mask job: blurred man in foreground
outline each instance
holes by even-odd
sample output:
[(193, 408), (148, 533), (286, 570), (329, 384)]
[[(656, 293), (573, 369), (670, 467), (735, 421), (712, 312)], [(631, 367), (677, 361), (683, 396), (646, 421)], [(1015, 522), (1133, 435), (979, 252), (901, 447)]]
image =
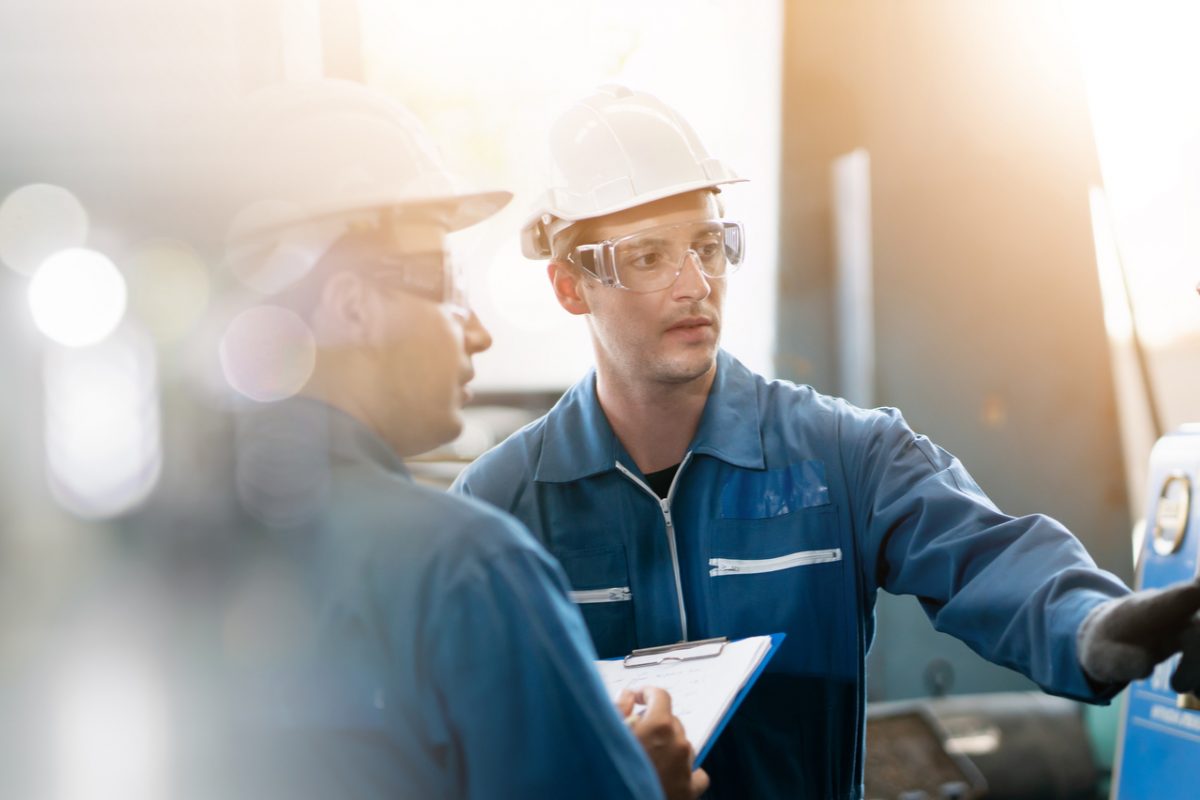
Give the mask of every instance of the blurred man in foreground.
[(231, 265), (243, 281), (268, 298), (239, 319), (256, 321), (255, 335), (226, 338), (221, 361), (251, 383), (272, 370), (313, 358), (312, 372), (298, 396), (266, 403), (241, 416), (236, 475), (240, 501), (271, 531), (261, 560), (272, 567), (253, 594), (287, 624), (255, 626), (253, 634), (269, 644), (239, 665), (234, 703), (239, 746), (238, 790), (259, 797), (562, 798), (651, 798), (663, 795), (654, 764), (670, 797), (691, 797), (704, 787), (664, 692), (646, 692), (647, 712), (632, 726), (650, 758), (612, 707), (589, 660), (595, 656), (560, 569), (517, 521), (483, 504), (418, 487), (401, 459), (447, 442), (458, 434), (474, 355), (490, 346), (490, 336), (468, 306), (447, 249), (447, 234), (490, 216), (511, 199), (507, 192), (465, 193), (455, 189), (411, 114), (360, 86), (330, 82), (263, 92), (238, 140), (239, 208), (230, 236)]

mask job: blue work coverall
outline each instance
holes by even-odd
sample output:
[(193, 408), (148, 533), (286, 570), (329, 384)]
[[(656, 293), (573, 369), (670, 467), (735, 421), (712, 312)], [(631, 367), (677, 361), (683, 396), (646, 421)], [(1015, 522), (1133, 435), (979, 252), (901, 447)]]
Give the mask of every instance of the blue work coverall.
[(1110, 692), (1090, 686), (1076, 659), (1076, 628), (1097, 603), (1129, 591), (1117, 578), (1098, 569), (1083, 547), (1060, 523), (1041, 515), (1014, 518), (999, 511), (954, 457), (911, 430), (895, 409), (866, 410), (787, 382), (766, 381), (723, 351), (699, 427), (665, 500), (659, 499), (615, 436), (596, 397), (594, 371), (568, 391), (550, 412), (478, 459), (456, 481), (457, 492), (489, 501), (524, 522), (562, 564), (601, 657), (621, 655), (634, 648), (722, 635), (734, 638), (783, 631), (788, 637), (703, 764), (713, 778), (710, 796), (828, 800), (862, 797), (865, 714), (865, 659), (874, 635), (874, 606), (877, 591), (916, 595), (937, 629), (957, 636), (987, 659), (1024, 673), (1050, 693), (1087, 700), (1105, 700)]
[(268, 555), (274, 585), (288, 575), (293, 588), (283, 595), (298, 612), (299, 645), (241, 676), (247, 704), (239, 725), (246, 785), (261, 786), (256, 798), (659, 798), (662, 794), (654, 769), (608, 698), (591, 662), (595, 655), (560, 568), (517, 521), (485, 504), (415, 485), (398, 456), (379, 438), (349, 415), (312, 400), (296, 399), (252, 416), (241, 426), (239, 472), (260, 478), (244, 481), (243, 493), (281, 491), (286, 473), (306, 472), (309, 491), (293, 500), (312, 514), (275, 533)]

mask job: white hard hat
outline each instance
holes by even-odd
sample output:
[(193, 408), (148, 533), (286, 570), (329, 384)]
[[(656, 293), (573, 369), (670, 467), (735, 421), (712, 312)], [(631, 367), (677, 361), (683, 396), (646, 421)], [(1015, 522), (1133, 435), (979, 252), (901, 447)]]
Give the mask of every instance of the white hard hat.
[(558, 119), (550, 131), (550, 148), (556, 175), (553, 184), (542, 195), (522, 229), (522, 252), (529, 258), (550, 258), (552, 237), (575, 221), (599, 217), (677, 194), (745, 180), (719, 160), (710, 157), (692, 127), (676, 111), (652, 95), (615, 85), (602, 87), (596, 93), (577, 103)]
[(236, 211), (226, 237), (232, 251), (251, 249), (260, 253), (286, 239), (307, 252), (304, 262), (312, 262), (358, 218), (387, 209), (431, 215), (453, 232), (492, 216), (512, 199), (510, 191), (465, 191), (443, 163), (416, 116), (384, 94), (349, 81), (326, 79), (275, 85), (256, 92), (246, 102), (231, 143), (230, 190)]

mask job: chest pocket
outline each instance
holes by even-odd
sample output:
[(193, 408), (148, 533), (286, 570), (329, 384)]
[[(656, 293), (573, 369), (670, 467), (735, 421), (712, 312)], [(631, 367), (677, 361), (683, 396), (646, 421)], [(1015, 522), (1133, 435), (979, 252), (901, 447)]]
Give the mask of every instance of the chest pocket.
[(624, 547), (619, 545), (579, 550), (566, 550), (554, 553), (567, 575), (571, 586), (571, 598), (580, 608), (598, 655), (603, 658), (627, 655), (636, 645), (634, 606), (635, 599), (631, 591), (628, 566)]
[(768, 519), (793, 513), (802, 509), (829, 506), (830, 499), (823, 460), (804, 460), (780, 469), (758, 471), (738, 470), (728, 478), (722, 490), (720, 516), (729, 519)]
[(843, 537), (838, 507), (831, 502), (822, 461), (803, 461), (778, 470), (754, 471), (738, 470), (724, 485), (710, 543), (708, 563), (712, 617), (721, 627), (721, 633), (735, 637), (784, 631), (789, 635), (779, 656), (773, 661), (774, 669), (801, 674), (854, 678), (858, 671), (854, 557), (851, 540)]

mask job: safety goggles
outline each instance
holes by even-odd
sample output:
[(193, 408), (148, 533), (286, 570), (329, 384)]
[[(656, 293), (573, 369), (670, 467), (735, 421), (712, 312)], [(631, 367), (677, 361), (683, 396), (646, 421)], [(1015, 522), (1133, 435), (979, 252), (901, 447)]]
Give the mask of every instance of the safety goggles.
[(569, 260), (605, 285), (638, 293), (647, 293), (661, 290), (673, 285), (689, 258), (693, 259), (704, 276), (715, 279), (725, 278), (740, 266), (744, 253), (744, 232), (740, 223), (721, 220), (707, 220), (671, 224), (653, 227), (629, 235), (592, 244), (579, 245), (570, 253)]
[(346, 222), (348, 229), (331, 247), (323, 259), (333, 269), (348, 268), (385, 286), (446, 306), (456, 316), (464, 320), (471, 316), (463, 271), (449, 253), (440, 248), (422, 252), (405, 251), (405, 237), (393, 210), (385, 209), (379, 212), (364, 214)]
[(463, 270), (447, 253), (441, 252), (430, 253), (404, 254), (389, 253), (377, 258), (370, 271), (372, 277), (404, 292), (446, 306), (451, 313), (465, 321), (471, 316)]

